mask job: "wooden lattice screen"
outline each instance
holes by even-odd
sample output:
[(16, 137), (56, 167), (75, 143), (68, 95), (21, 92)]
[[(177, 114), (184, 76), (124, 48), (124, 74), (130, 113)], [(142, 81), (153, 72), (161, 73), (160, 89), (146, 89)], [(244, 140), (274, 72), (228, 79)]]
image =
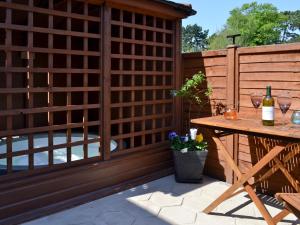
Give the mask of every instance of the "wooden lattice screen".
[(119, 153), (128, 152), (122, 150), (128, 150), (132, 151), (157, 146), (165, 146), (168, 132), (173, 128), (173, 100), (170, 94), (170, 90), (175, 88), (173, 78), (174, 72), (174, 25), (172, 21), (160, 18), (113, 8), (111, 12), (111, 120), (111, 134), (113, 140), (117, 140), (119, 148)]
[(37, 171), (36, 169), (58, 168), (76, 164), (109, 159), (115, 156), (141, 150), (167, 147), (167, 133), (174, 128), (176, 110), (170, 93), (178, 84), (175, 78), (180, 72), (175, 63), (178, 58), (178, 28), (180, 24), (168, 19), (100, 4), (96, 5), (80, 0), (9, 0), (0, 2), (0, 164), (0, 173), (4, 174), (16, 171)]
[[(0, 73), (0, 129), (1, 144), (0, 165), (1, 173), (45, 167), (50, 167), (56, 164), (69, 164), (73, 161), (80, 160), (86, 161), (91, 157), (99, 159), (101, 127), (101, 25), (101, 6), (93, 5), (80, 1), (71, 1), (53, 0), (49, 1), (31, 0), (7, 0), (6, 2), (0, 1)], [(89, 145), (97, 146), (97, 153), (90, 154)], [(21, 146), (20, 143), (26, 144)], [(43, 158), (43, 162), (39, 161)]]

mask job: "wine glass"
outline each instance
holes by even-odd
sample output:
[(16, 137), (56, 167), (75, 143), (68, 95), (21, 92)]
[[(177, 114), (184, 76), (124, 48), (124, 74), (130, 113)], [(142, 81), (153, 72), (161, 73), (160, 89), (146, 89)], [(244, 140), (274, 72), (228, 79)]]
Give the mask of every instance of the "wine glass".
[(286, 124), (286, 119), (285, 119), (287, 111), (288, 111), (292, 103), (292, 99), (290, 93), (291, 92), (284, 92), (282, 93), (277, 97), (277, 101), (279, 106), (282, 113), (282, 124), (284, 128)]
[(253, 92), (250, 97), (251, 97), (251, 101), (256, 111), (256, 118), (258, 118), (258, 109), (260, 106), (262, 102), (263, 96), (261, 92), (259, 91), (255, 91), (257, 92)]

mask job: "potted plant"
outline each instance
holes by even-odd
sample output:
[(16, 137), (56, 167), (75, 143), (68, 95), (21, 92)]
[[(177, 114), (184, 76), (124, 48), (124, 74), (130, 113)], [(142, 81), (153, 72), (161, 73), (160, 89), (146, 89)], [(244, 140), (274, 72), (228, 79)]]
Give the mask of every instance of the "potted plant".
[(194, 74), (191, 79), (187, 79), (179, 91), (173, 90), (171, 95), (182, 97), (186, 99), (189, 103), (188, 114), (188, 122), (189, 134), (184, 136), (180, 136), (175, 132), (171, 132), (169, 135), (169, 139), (171, 143), (171, 149), (173, 150), (173, 154), (175, 173), (175, 178), (177, 182), (192, 183), (198, 183), (202, 181), (203, 173), (204, 166), (208, 151), (207, 150), (207, 142), (203, 141), (203, 134), (197, 134), (197, 128), (190, 128), (191, 106), (195, 104), (201, 107), (206, 104), (203, 98), (210, 96), (212, 91), (210, 87), (203, 88), (203, 84), (205, 81), (205, 75), (201, 72), (197, 72), (199, 73)]
[[(207, 142), (203, 142), (203, 135), (201, 134), (196, 135), (194, 140), (192, 135), (180, 136), (175, 133), (177, 132), (169, 132), (169, 139), (171, 143), (171, 149), (173, 150), (173, 154), (175, 173), (175, 178), (177, 182), (192, 183), (199, 183), (202, 181), (203, 173), (204, 166), (208, 151), (207, 150)], [(191, 133), (194, 133), (194, 129), (192, 129)]]

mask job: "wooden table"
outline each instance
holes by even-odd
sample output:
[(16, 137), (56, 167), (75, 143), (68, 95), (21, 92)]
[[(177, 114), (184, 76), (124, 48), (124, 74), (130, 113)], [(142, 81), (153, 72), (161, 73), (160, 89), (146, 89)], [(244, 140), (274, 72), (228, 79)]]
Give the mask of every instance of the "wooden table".
[[(263, 126), (260, 121), (249, 119), (225, 120), (223, 116), (218, 116), (212, 117), (194, 119), (190, 122), (209, 129), (208, 131), (215, 143), (220, 147), (220, 151), (226, 161), (237, 177), (237, 179), (232, 186), (228, 188), (225, 192), (209, 205), (204, 211), (205, 213), (209, 213), (215, 209), (219, 204), (228, 199), (243, 191), (246, 191), (263, 216), (266, 221), (269, 225), (276, 225), (277, 219), (282, 215), (276, 215), (273, 219), (263, 203), (255, 193), (255, 184), (268, 178), (277, 171), (280, 170), (291, 184), (296, 192), (300, 193), (300, 184), (288, 171), (285, 166), (287, 162), (294, 158), (296, 154), (299, 154), (300, 150), (298, 143), (300, 143), (300, 127), (289, 125), (287, 130), (283, 130), (278, 126), (271, 127)], [(251, 135), (255, 137), (264, 137), (274, 139), (284, 140), (284, 142), (276, 142), (271, 149), (264, 140), (267, 139), (261, 139), (260, 147), (264, 147), (265, 153), (252, 168), (249, 169), (246, 173), (242, 174), (237, 164), (219, 138), (233, 133)], [(263, 173), (255, 183), (250, 184), (249, 180), (261, 171), (266, 166), (271, 166), (267, 172)], [(281, 161), (278, 156), (278, 155), (284, 151), (287, 152)], [(292, 148), (297, 150), (295, 151), (288, 151)], [(272, 161), (275, 163), (270, 163)]]

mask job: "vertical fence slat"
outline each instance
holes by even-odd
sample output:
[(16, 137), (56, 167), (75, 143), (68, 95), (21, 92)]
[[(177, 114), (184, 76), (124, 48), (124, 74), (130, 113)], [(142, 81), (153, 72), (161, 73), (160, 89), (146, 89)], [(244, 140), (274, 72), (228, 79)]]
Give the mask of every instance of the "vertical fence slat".
[[(173, 67), (175, 71), (175, 80), (173, 81), (175, 84), (175, 90), (179, 90), (181, 85), (183, 81), (183, 79), (181, 76), (181, 67), (182, 63), (181, 56), (181, 29), (182, 25), (181, 21), (177, 21), (174, 28), (172, 29), (175, 29), (175, 35), (173, 38), (174, 49), (176, 49), (176, 52), (173, 57), (174, 57), (174, 63)], [(175, 122), (175, 126), (177, 130), (178, 131), (182, 131), (182, 121), (177, 118), (182, 118), (182, 102), (179, 98), (175, 98), (174, 116)]]
[[(67, 129), (67, 162), (71, 162), (72, 158), (71, 160), (72, 153), (71, 150), (72, 134), (72, 130), (69, 126)], [(72, 67), (71, 62), (72, 59), (70, 54), (67, 54), (67, 66), (66, 66), (68, 70), (67, 75), (67, 87), (72, 87), (71, 76), (72, 74), (69, 72)], [(72, 122), (72, 111), (68, 109), (67, 110), (67, 124), (73, 123)], [(72, 105), (72, 94), (69, 90), (67, 93), (67, 104), (68, 106)], [(71, 25), (72, 22), (70, 17), (67, 17), (67, 30), (70, 31), (72, 30)], [(69, 34), (67, 37), (67, 50), (71, 50), (71, 37)], [(67, 12), (71, 13), (72, 2), (71, 0), (67, 0)]]
[[(88, 128), (87, 123), (89, 119), (88, 116), (88, 109), (85, 107), (83, 111), (83, 123), (84, 143), (83, 147), (84, 159), (87, 159), (88, 157), (88, 147), (87, 143), (88, 139)], [(83, 96), (83, 104), (84, 106), (88, 105), (88, 96), (89, 92), (86, 90), (85, 89)], [(84, 87), (88, 88), (88, 74), (85, 72), (83, 76), (83, 85)], [(88, 51), (88, 39), (86, 36), (84, 39), (83, 47), (84, 51)], [(83, 65), (84, 63), (84, 69), (88, 69), (88, 57), (89, 56), (85, 55)], [(88, 3), (86, 2), (84, 2), (84, 15), (88, 16)], [(86, 20), (84, 20), (84, 32), (87, 33), (88, 33), (88, 21)]]
[(110, 41), (111, 33), (111, 21), (110, 23), (111, 16), (111, 12), (110, 8), (105, 5), (102, 8), (102, 35), (102, 57), (103, 61), (102, 74), (103, 78), (102, 83), (102, 100), (103, 104), (102, 111), (102, 125), (103, 123), (102, 130), (103, 156), (104, 160), (110, 160), (110, 123), (111, 117), (110, 113), (111, 103), (110, 98), (107, 98), (107, 96), (110, 96), (110, 90), (111, 80), (110, 76), (111, 72), (111, 59), (110, 55), (111, 51), (111, 39)]
[[(10, 173), (12, 172), (12, 155), (11, 157), (12, 149), (12, 136), (8, 135), (6, 139), (6, 151), (8, 155), (6, 159), (7, 163), (7, 172)], [(12, 32), (10, 29), (6, 29), (6, 36), (5, 43), (8, 48), (12, 45)], [(6, 62), (5, 67), (9, 69), (12, 65), (12, 54), (11, 50), (7, 50), (9, 51), (6, 51)], [(12, 94), (7, 92), (6, 97), (6, 109), (8, 110), (12, 109)], [(10, 9), (6, 9), (6, 17), (5, 22), (8, 27), (11, 23), (12, 17), (12, 10)], [(12, 86), (12, 73), (7, 71), (6, 76), (6, 88), (11, 88)], [(12, 130), (13, 128), (13, 120), (12, 116), (7, 116), (6, 119), (6, 126), (7, 130)], [(12, 0), (8, 0), (8, 3), (12, 2), (10, 1)]]
[[(52, 71), (47, 73), (48, 77), (48, 107), (53, 107), (53, 89), (52, 91), (53, 85), (53, 75)], [(48, 143), (49, 147), (48, 154), (48, 163), (50, 166), (53, 165), (53, 132), (51, 129), (48, 133)], [(53, 67), (53, 55), (54, 54), (50, 53), (48, 55), (48, 66), (51, 70)], [(48, 34), (48, 46), (51, 50), (53, 47), (53, 34)], [(49, 126), (53, 126), (53, 112), (48, 112), (48, 124)], [(54, 16), (50, 15), (48, 17), (48, 25), (49, 29), (52, 29), (53, 27), (53, 17)], [(53, 9), (53, 0), (50, 0), (49, 3), (49, 9)]]
[[(34, 102), (33, 93), (30, 91), (33, 86), (33, 78), (34, 80), (33, 75), (34, 76), (31, 70), (33, 68), (34, 64), (33, 59), (34, 61), (34, 55), (31, 51), (27, 51), (27, 56), (29, 72), (27, 73), (28, 85), (29, 89), (28, 96), (27, 95), (28, 101), (28, 108), (31, 108), (30, 109), (34, 107)], [(32, 133), (28, 135), (28, 141), (29, 161), (29, 169), (33, 169), (34, 167), (34, 136)], [(28, 48), (32, 50), (33, 44), (33, 32), (29, 31), (28, 34)], [(33, 28), (33, 12), (29, 11), (28, 14), (28, 25), (29, 29)], [(32, 128), (34, 126), (33, 122), (34, 118), (33, 119), (34, 115), (30, 112), (28, 115), (28, 128)], [(33, 7), (33, 0), (29, 0), (29, 6)]]

